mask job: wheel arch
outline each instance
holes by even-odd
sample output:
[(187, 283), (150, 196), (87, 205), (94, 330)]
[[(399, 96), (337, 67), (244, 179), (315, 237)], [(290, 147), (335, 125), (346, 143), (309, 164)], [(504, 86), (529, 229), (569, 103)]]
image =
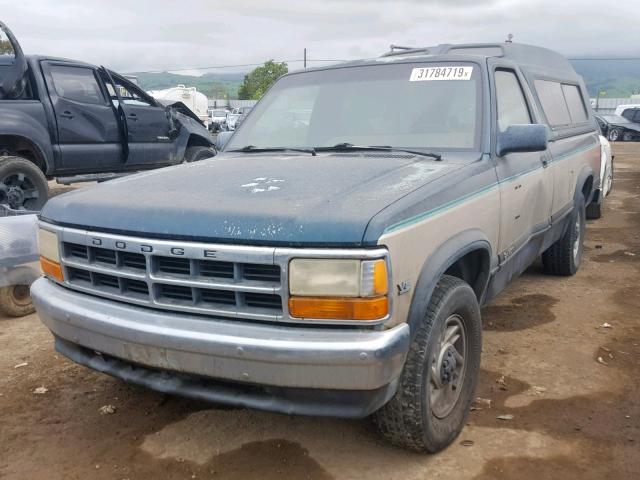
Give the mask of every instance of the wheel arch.
[(428, 257), (423, 266), (417, 280), (407, 320), (413, 335), (419, 322), (423, 319), (437, 283), (443, 275), (447, 274), (461, 279), (468, 283), (474, 291), (480, 305), (485, 297), (492, 267), (492, 250), (490, 241), (481, 230), (471, 229), (457, 234), (443, 243)]
[(591, 202), (598, 187), (595, 183), (595, 174), (590, 166), (584, 166), (577, 178), (576, 186), (574, 196), (574, 200), (577, 199), (578, 195), (582, 195), (585, 201), (585, 205), (587, 205)]
[(50, 169), (50, 164), (44, 149), (35, 141), (25, 136), (12, 134), (0, 134), (0, 154), (4, 150), (8, 154), (22, 157), (32, 162), (47, 176)]

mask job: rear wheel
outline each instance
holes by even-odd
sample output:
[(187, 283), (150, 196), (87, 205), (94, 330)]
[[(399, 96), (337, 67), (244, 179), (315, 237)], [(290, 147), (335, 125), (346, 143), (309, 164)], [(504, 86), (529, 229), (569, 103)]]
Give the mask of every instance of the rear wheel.
[(612, 189), (613, 183), (614, 169), (613, 160), (612, 158), (611, 163), (605, 170), (605, 175), (604, 188), (603, 188), (605, 196), (609, 195)]
[(48, 183), (42, 171), (32, 162), (21, 157), (13, 156), (0, 156), (0, 204), (8, 205), (10, 208), (18, 210), (40, 210), (48, 198), (49, 194)]
[(399, 383), (397, 394), (374, 415), (374, 421), (381, 434), (392, 443), (407, 449), (434, 453), (450, 445), (463, 428), (473, 399), (480, 364), (481, 346), (481, 328), (480, 311), (475, 294), (469, 285), (457, 278), (445, 275), (436, 286), (425, 316), (415, 333)]
[(580, 267), (583, 251), (583, 243), (586, 229), (585, 224), (585, 219), (586, 215), (584, 202), (584, 198), (581, 194), (575, 205), (569, 221), (569, 225), (564, 235), (546, 250), (542, 255), (543, 268), (545, 273), (553, 275), (568, 276), (574, 275)]
[(184, 160), (186, 162), (191, 162), (200, 160), (212, 157), (216, 154), (215, 150), (211, 147), (197, 146), (189, 147), (185, 150)]
[(9, 285), (11, 286), (0, 287), (0, 312), (12, 317), (19, 317), (28, 315), (34, 312), (35, 309), (30, 296), (30, 289), (29, 285)]

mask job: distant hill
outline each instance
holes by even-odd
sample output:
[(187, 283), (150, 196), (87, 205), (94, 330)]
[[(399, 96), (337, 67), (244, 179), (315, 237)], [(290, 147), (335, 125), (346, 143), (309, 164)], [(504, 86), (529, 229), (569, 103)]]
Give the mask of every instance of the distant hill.
[(581, 60), (571, 62), (577, 72), (584, 77), (589, 94), (593, 97), (597, 96), (598, 90), (604, 90), (607, 97), (628, 97), (634, 93), (640, 93), (640, 60)]
[(138, 84), (145, 90), (156, 90), (169, 88), (182, 84), (188, 87), (196, 87), (198, 91), (210, 98), (228, 99), (237, 99), (238, 89), (243, 81), (245, 73), (208, 73), (199, 77), (195, 76), (177, 74), (166, 72), (159, 72), (157, 73), (132, 73), (129, 75), (134, 75), (138, 77)]
[[(599, 90), (605, 90), (607, 97), (628, 97), (634, 93), (640, 93), (640, 60), (581, 60), (571, 62), (578, 73), (583, 76), (590, 95), (594, 98)], [(239, 88), (244, 78), (245, 73), (207, 73), (199, 77), (187, 75), (182, 75), (166, 72), (157, 73), (131, 73), (138, 77), (138, 81), (143, 89), (148, 90), (169, 88), (181, 84), (195, 87), (210, 98), (223, 98), (236, 99)]]

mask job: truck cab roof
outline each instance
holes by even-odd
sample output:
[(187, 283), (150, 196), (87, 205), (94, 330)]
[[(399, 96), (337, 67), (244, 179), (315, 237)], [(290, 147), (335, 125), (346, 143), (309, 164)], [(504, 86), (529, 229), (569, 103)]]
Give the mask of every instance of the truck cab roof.
[(581, 80), (569, 61), (565, 57), (554, 51), (546, 48), (525, 44), (505, 42), (500, 43), (439, 44), (435, 46), (410, 48), (402, 47), (401, 51), (393, 49), (378, 57), (352, 61), (326, 67), (320, 67), (305, 70), (321, 70), (329, 68), (343, 68), (384, 63), (395, 63), (441, 61), (470, 61), (483, 64), (488, 58), (500, 58), (517, 64), (533, 73), (546, 73), (563, 79), (577, 82)]

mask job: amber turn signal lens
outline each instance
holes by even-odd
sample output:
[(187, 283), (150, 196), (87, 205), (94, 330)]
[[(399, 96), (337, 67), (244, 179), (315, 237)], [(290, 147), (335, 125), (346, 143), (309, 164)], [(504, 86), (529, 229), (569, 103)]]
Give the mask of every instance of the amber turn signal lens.
[(303, 318), (349, 320), (374, 320), (382, 318), (388, 314), (388, 301), (387, 297), (366, 298), (338, 298), (306, 297), (291, 297), (289, 300), (289, 312), (292, 317)]
[(60, 281), (64, 280), (62, 269), (59, 263), (50, 260), (40, 255), (40, 262), (41, 268), (45, 275), (52, 277)]
[(386, 295), (388, 291), (388, 280), (386, 264), (384, 260), (379, 260), (374, 263), (373, 282), (373, 291), (374, 295)]

